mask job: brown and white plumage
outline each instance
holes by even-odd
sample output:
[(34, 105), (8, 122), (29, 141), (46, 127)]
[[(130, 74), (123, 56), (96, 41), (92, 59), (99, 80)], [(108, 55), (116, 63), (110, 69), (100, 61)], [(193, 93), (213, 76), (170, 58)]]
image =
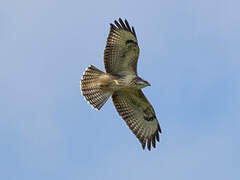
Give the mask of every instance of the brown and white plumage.
[(161, 134), (161, 130), (159, 125), (153, 108), (144, 95), (141, 90), (121, 90), (114, 92), (114, 93), (112, 97), (113, 101), (113, 102), (119, 114), (124, 120), (129, 127), (139, 140), (141, 143), (144, 150), (146, 143), (149, 150), (151, 150), (151, 144), (155, 149), (156, 140), (159, 141), (159, 131)]
[(107, 40), (106, 47), (104, 51), (104, 62), (106, 73), (103, 72), (91, 65), (85, 71), (81, 80), (81, 91), (88, 103), (98, 110), (102, 107), (109, 97), (112, 96), (113, 103), (120, 116), (122, 117), (131, 130), (139, 140), (143, 148), (147, 145), (148, 150), (151, 150), (151, 147), (156, 147), (156, 141), (159, 141), (159, 134), (161, 130), (153, 108), (141, 90), (143, 88), (150, 85), (149, 83), (141, 78), (137, 74), (137, 64), (139, 53), (139, 49), (136, 34), (134, 28), (131, 28), (126, 19), (124, 23), (120, 17), (118, 21), (114, 21), (115, 25), (110, 23), (110, 31)]
[(92, 65), (85, 70), (81, 80), (81, 87), (82, 93), (84, 96), (87, 102), (94, 108), (98, 110), (102, 107), (111, 95), (111, 93), (107, 92), (103, 92), (103, 91), (96, 82), (100, 80), (98, 79), (105, 74)]
[(110, 25), (110, 31), (108, 36), (107, 41), (106, 47), (104, 53), (104, 63), (107, 74), (108, 73), (121, 76), (123, 75), (132, 74), (136, 75), (137, 73), (137, 62), (139, 54), (139, 49), (135, 31), (133, 27), (131, 29), (130, 27), (126, 19), (125, 21), (125, 25), (124, 23), (120, 18), (119, 20), (119, 24), (115, 19), (115, 25), (111, 24)]

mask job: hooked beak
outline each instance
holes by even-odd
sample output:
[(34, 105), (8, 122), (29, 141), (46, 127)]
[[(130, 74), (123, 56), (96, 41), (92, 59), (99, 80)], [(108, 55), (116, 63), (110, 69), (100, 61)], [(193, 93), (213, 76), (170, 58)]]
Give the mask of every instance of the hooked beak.
[(147, 86), (151, 86), (151, 84), (150, 83), (146, 81), (147, 85)]

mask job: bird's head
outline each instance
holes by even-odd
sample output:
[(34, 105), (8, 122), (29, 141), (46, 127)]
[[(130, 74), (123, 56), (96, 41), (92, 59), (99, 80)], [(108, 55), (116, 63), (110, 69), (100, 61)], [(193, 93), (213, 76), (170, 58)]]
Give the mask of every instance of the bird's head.
[(141, 78), (139, 77), (137, 77), (133, 79), (133, 83), (132, 83), (134, 87), (138, 88), (136, 89), (141, 89), (147, 86), (151, 86), (150, 83), (149, 83)]

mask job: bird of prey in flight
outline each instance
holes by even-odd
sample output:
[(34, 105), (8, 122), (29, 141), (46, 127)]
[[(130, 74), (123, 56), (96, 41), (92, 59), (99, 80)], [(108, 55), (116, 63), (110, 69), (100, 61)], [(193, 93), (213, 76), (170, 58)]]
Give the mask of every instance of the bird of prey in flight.
[(148, 151), (150, 151), (152, 147), (156, 148), (156, 140), (159, 141), (159, 133), (161, 133), (161, 129), (152, 106), (143, 93), (141, 89), (147, 86), (150, 86), (150, 84), (137, 75), (137, 64), (139, 53), (139, 47), (134, 27), (131, 28), (127, 20), (123, 21), (120, 17), (119, 21), (114, 20), (114, 24), (110, 23), (110, 31), (108, 36), (104, 53), (104, 64), (106, 72), (104, 72), (91, 65), (87, 67), (81, 79), (81, 91), (87, 102), (95, 109), (100, 110), (110, 96), (116, 109), (125, 122), (141, 143), (143, 150), (147, 144)]

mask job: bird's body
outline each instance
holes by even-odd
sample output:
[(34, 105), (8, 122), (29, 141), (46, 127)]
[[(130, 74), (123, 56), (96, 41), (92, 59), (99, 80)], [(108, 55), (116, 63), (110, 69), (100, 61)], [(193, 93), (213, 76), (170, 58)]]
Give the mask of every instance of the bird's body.
[(146, 143), (149, 150), (151, 150), (151, 145), (155, 148), (155, 140), (159, 141), (159, 132), (162, 133), (153, 108), (140, 89), (150, 85), (149, 83), (141, 78), (137, 74), (137, 62), (139, 54), (139, 49), (135, 31), (133, 27), (131, 28), (126, 19), (124, 23), (120, 17), (119, 22), (115, 20), (115, 25), (111, 24), (110, 32), (107, 40), (107, 44), (104, 53), (104, 63), (106, 72), (103, 72), (92, 65), (89, 66), (85, 71), (81, 80), (81, 90), (85, 98), (92, 107), (99, 110), (111, 95), (115, 107), (119, 114), (124, 119), (126, 123), (139, 140), (144, 148), (145, 148)]
[(143, 87), (139, 86), (136, 86), (133, 81), (134, 81), (134, 79), (138, 78), (137, 76), (133, 75), (128, 75), (121, 77), (113, 75), (107, 73), (100, 75), (98, 80), (99, 84), (99, 85), (103, 91), (107, 91), (112, 92), (119, 90), (127, 90), (129, 91), (135, 89), (140, 89)]

